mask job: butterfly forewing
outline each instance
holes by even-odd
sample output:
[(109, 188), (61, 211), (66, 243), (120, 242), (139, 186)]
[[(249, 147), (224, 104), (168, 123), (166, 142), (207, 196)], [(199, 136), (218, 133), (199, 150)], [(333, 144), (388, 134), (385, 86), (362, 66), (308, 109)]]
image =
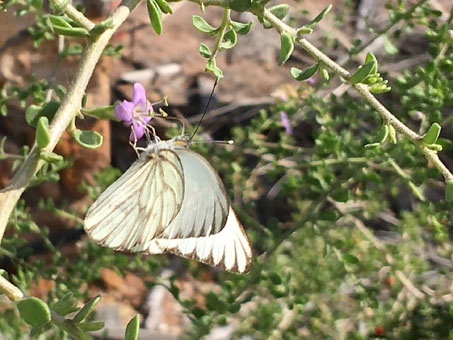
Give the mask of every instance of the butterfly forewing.
[[(124, 174), (105, 191), (101, 195), (90, 208), (85, 219), (85, 231), (97, 242), (117, 250), (129, 250), (138, 244), (142, 244), (154, 238), (158, 233), (162, 232), (162, 228), (169, 224), (179, 211), (184, 195), (184, 183), (182, 166), (176, 154), (171, 150), (164, 149), (150, 157), (146, 154), (142, 155)], [(170, 185), (172, 190), (168, 190), (166, 185)]]

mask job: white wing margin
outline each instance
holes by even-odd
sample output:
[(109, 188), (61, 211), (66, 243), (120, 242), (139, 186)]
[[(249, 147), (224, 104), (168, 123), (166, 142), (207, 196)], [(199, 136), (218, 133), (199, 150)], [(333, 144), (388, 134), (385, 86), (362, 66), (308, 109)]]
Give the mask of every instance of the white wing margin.
[(151, 254), (154, 247), (163, 248), (167, 251), (186, 258), (194, 259), (206, 264), (223, 269), (227, 271), (239, 273), (245, 273), (249, 271), (253, 265), (252, 250), (251, 245), (246, 235), (244, 230), (231, 207), (230, 208), (227, 221), (225, 226), (219, 233), (203, 237), (192, 237), (180, 239), (158, 239), (151, 241), (148, 250)]

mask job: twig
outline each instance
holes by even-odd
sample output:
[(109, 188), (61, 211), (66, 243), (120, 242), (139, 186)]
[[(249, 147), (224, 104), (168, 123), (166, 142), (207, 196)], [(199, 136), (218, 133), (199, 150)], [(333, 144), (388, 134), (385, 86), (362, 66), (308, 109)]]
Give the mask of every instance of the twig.
[[(425, 156), (441, 173), (444, 177), (445, 181), (453, 180), (453, 175), (445, 165), (440, 160), (436, 151), (428, 148), (421, 142), (422, 137), (404, 124), (383, 105), (379, 102), (369, 90), (367, 85), (361, 83), (352, 85), (378, 113), (386, 123), (391, 125), (399, 132), (405, 136), (418, 146)], [(336, 63), (324, 54), (304, 38), (297, 37), (296, 30), (281, 21), (268, 10), (264, 8), (264, 18), (270, 22), (279, 33), (286, 32), (293, 36), (296, 42), (315, 58), (319, 62), (336, 73), (341, 77), (347, 80), (351, 75), (348, 71)]]
[(0, 289), (1, 293), (5, 294), (11, 301), (15, 301), (22, 298), (24, 295), (20, 289), (15, 286), (7, 280), (2, 276), (0, 274)]
[[(50, 141), (47, 147), (41, 151), (52, 152), (66, 128), (79, 110), (81, 105), (82, 97), (96, 65), (109, 41), (113, 34), (126, 19), (129, 15), (132, 9), (138, 4), (140, 0), (128, 0), (116, 9), (112, 16), (113, 21), (111, 27), (95, 38), (90, 41), (83, 54), (79, 67), (68, 91), (53, 120), (49, 127)], [(16, 174), (7, 187), (0, 191), (0, 201), (2, 204), (0, 211), (0, 240), (2, 239), (10, 215), (21, 195), (34, 175), (41, 167), (45, 163), (39, 158), (40, 152), (36, 144), (35, 144)], [(65, 13), (75, 15), (70, 6), (66, 6)]]

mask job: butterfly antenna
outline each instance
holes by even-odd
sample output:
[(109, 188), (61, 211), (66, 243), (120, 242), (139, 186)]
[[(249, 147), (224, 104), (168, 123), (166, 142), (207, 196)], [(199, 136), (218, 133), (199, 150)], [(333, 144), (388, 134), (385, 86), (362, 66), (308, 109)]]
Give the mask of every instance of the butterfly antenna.
[(197, 132), (200, 127), (203, 120), (206, 114), (211, 101), (216, 87), (219, 79), (219, 77), (217, 77), (213, 86), (211, 93), (209, 97), (208, 103), (207, 103), (201, 118), (198, 124), (193, 133), (189, 139), (189, 141), (191, 141)]

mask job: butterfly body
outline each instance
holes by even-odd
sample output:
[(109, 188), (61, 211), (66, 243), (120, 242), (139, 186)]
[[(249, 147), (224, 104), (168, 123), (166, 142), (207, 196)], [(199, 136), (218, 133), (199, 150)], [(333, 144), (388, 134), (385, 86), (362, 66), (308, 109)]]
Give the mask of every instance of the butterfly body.
[(90, 208), (85, 219), (85, 230), (96, 242), (116, 250), (152, 254), (171, 253), (198, 261), (233, 272), (244, 273), (250, 270), (252, 263), (252, 252), (250, 243), (229, 202), (226, 191), (217, 173), (202, 156), (188, 148), (187, 138), (178, 137), (167, 141), (159, 141), (149, 144), (137, 160), (119, 179), (106, 189)]

